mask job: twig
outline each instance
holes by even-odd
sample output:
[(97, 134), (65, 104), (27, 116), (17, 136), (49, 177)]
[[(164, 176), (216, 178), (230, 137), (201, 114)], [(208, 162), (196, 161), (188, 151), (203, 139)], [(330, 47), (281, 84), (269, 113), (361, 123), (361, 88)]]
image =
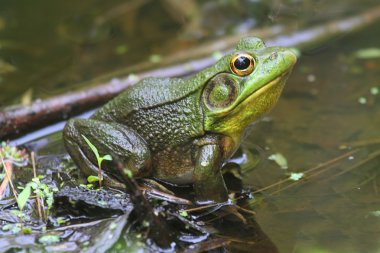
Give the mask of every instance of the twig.
[(63, 226), (56, 228), (53, 229), (53, 231), (67, 231), (70, 229), (76, 229), (89, 227), (93, 227), (96, 225), (105, 221), (109, 221), (114, 220), (116, 219), (113, 217), (112, 218), (108, 218), (102, 219), (97, 220), (84, 223), (73, 224), (71, 225)]
[[(199, 47), (195, 50), (189, 50), (184, 53), (176, 53), (172, 56), (167, 56), (164, 64), (177, 63), (185, 60), (187, 62), (168, 67), (139, 73), (136, 78), (128, 78), (128, 73), (132, 73), (138, 69), (146, 69), (144, 64), (125, 69), (94, 80), (90, 83), (101, 83), (100, 85), (86, 90), (82, 90), (65, 94), (45, 100), (33, 103), (32, 105), (24, 107), (23, 106), (8, 108), (0, 113), (0, 138), (13, 137), (34, 129), (59, 121), (88, 110), (104, 103), (115, 96), (123, 90), (137, 82), (139, 79), (150, 76), (164, 77), (185, 76), (214, 64), (216, 59), (212, 56), (201, 58), (205, 54), (210, 55), (210, 52), (217, 50), (222, 51), (228, 51), (237, 42), (240, 37), (251, 35), (262, 37), (267, 39), (267, 45), (291, 46), (303, 49), (330, 39), (333, 37), (360, 29), (373, 23), (380, 18), (380, 6), (377, 6), (367, 11), (349, 18), (336, 21), (331, 21), (325, 24), (293, 33), (284, 34), (284, 29), (280, 27), (272, 27), (264, 29), (256, 29), (246, 33), (223, 38), (221, 40)], [(125, 76), (116, 80), (114, 76)], [(188, 60), (189, 58), (200, 58), (198, 60)]]
[[(337, 165), (335, 163), (353, 154), (354, 153), (358, 152), (358, 150), (354, 150), (350, 152), (349, 152), (334, 159), (329, 161), (328, 164), (328, 165), (323, 166), (324, 168), (312, 174), (308, 175), (308, 178), (316, 177), (317, 176), (332, 168)], [(296, 181), (284, 187), (273, 192), (272, 193), (272, 194), (276, 194), (294, 186), (299, 185), (305, 182), (306, 181)], [(306, 171), (305, 173), (310, 173), (310, 172), (315, 170), (318, 166), (316, 167)], [(333, 163), (329, 163), (332, 161), (334, 161)], [(331, 179), (331, 178), (332, 177), (328, 178)]]
[(376, 139), (362, 140), (353, 142), (344, 144), (339, 146), (340, 149), (343, 149), (354, 148), (366, 146), (373, 145), (379, 145), (380, 143), (380, 138), (374, 138)]
[[(37, 208), (40, 219), (43, 219), (41, 218), (45, 217), (45, 213), (44, 211), (44, 216), (42, 216), (42, 212), (41, 209), (43, 210), (41, 206), (40, 198), (37, 194), (36, 198), (37, 204)], [(35, 153), (33, 152), (31, 152), (31, 156), (33, 172), (34, 178), (37, 178), (36, 168), (35, 161)]]
[[(305, 171), (302, 173), (309, 174), (310, 174), (310, 172), (324, 168), (328, 169), (330, 168), (329, 166), (334, 164), (343, 159), (350, 156), (359, 151), (360, 150), (353, 150), (346, 153), (321, 164), (320, 164)], [(274, 187), (290, 181), (289, 177), (285, 179), (283, 179), (275, 183), (259, 189), (251, 193), (254, 194), (270, 189)], [(310, 177), (317, 174), (316, 173), (308, 176)], [(286, 187), (279, 189), (282, 190)], [(317, 172), (318, 174), (321, 172)], [(326, 170), (321, 170), (324, 171)], [(297, 183), (299, 182), (294, 182)]]
[[(4, 170), (6, 175), (3, 180), (0, 187), (0, 199), (2, 199), (5, 195), (5, 193), (11, 178), (12, 178), (12, 169), (13, 171), (12, 164), (10, 163), (6, 163), (6, 167), (5, 165)], [(6, 162), (2, 163), (5, 164), (5, 163)]]
[[(377, 151), (370, 153), (366, 159), (361, 160), (361, 161), (338, 173), (333, 176), (328, 178), (328, 180), (331, 180), (346, 173), (358, 168), (362, 165), (380, 156), (380, 150), (377, 150)], [(275, 194), (287, 189), (291, 187), (301, 183), (297, 181), (284, 187), (274, 192), (271, 193), (274, 194)], [(332, 167), (329, 167), (317, 172), (309, 176), (309, 178), (312, 177), (314, 177), (322, 173)]]
[(18, 195), (14, 187), (12, 180), (12, 165), (10, 161), (5, 162), (3, 157), (1, 153), (0, 156), (0, 158), (4, 168), (6, 177), (11, 187), (12, 193), (17, 201)]
[(227, 246), (231, 243), (231, 240), (228, 238), (217, 238), (213, 239), (198, 243), (191, 246), (191, 248), (188, 248), (181, 252), (184, 253), (196, 253), (214, 251), (212, 250)]
[(189, 212), (193, 212), (202, 210), (207, 209), (211, 207), (215, 207), (221, 204), (219, 203), (215, 203), (217, 204), (213, 204), (201, 206), (193, 208), (185, 209), (181, 211)]
[(368, 157), (364, 159), (353, 165), (347, 169), (342, 171), (339, 173), (338, 173), (332, 177), (329, 178), (329, 180), (330, 180), (337, 177), (342, 175), (353, 170), (366, 163), (378, 157), (380, 157), (380, 150), (376, 150), (368, 155)]

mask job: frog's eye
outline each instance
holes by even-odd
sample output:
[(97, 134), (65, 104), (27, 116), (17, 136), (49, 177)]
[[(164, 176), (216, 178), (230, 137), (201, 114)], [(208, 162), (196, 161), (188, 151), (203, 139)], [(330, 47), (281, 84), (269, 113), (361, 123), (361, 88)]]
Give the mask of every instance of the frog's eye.
[(254, 58), (249, 54), (239, 52), (241, 53), (236, 53), (232, 58), (230, 62), (230, 68), (232, 72), (239, 76), (245, 76), (251, 74), (254, 69), (255, 63)]
[(216, 76), (210, 80), (205, 88), (203, 95), (204, 102), (209, 109), (222, 109), (227, 107), (233, 103), (236, 99), (238, 95), (239, 91), (239, 87), (237, 82), (228, 75), (223, 73)]

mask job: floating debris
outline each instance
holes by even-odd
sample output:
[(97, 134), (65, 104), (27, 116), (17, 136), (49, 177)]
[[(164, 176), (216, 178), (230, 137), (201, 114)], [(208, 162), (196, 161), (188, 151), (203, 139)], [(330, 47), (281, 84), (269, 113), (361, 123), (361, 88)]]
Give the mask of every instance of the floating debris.
[(372, 87), (371, 87), (370, 91), (371, 95), (378, 95), (380, 92), (380, 91), (379, 87), (374, 87), (376, 86)]
[(268, 159), (273, 161), (277, 163), (281, 168), (282, 169), (288, 169), (288, 165), (287, 160), (281, 153), (277, 153), (270, 155), (268, 158)]
[(316, 80), (316, 76), (314, 74), (311, 74), (307, 75), (307, 81), (310, 82), (315, 82)]
[(300, 172), (301, 173), (293, 172), (289, 174), (289, 179), (293, 181), (298, 181), (304, 177), (304, 173)]
[(365, 104), (367, 103), (367, 99), (364, 97), (359, 97), (358, 100), (359, 103), (364, 105)]
[(378, 210), (370, 212), (370, 215), (376, 217), (380, 217), (380, 210)]
[(355, 52), (354, 56), (359, 59), (367, 59), (380, 58), (380, 48), (364, 48), (366, 49), (361, 49)]

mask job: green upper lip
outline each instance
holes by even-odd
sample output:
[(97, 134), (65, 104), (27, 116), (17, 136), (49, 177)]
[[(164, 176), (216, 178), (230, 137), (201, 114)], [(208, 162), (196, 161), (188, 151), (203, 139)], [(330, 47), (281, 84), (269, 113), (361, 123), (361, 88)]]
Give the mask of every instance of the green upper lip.
[(278, 83), (279, 83), (280, 80), (284, 79), (284, 77), (290, 74), (291, 70), (288, 70), (279, 75), (264, 85), (255, 90), (244, 99), (242, 100), (233, 107), (232, 110), (248, 99), (259, 94), (266, 89), (267, 89)]

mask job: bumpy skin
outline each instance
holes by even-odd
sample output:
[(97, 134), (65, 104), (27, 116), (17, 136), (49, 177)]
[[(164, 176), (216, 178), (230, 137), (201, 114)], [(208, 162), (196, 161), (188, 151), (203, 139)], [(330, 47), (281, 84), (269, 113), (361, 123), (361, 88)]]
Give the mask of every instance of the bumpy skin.
[[(101, 155), (110, 154), (114, 161), (106, 161), (102, 164), (104, 183), (113, 186), (122, 186), (123, 177), (127, 177), (120, 168), (120, 164), (132, 171), (135, 177), (151, 177), (177, 184), (193, 183), (198, 203), (222, 202), (228, 199), (227, 192), (221, 173), (221, 168), (237, 149), (245, 129), (251, 123), (273, 107), (296, 60), (296, 56), (287, 49), (278, 47), (266, 47), (259, 38), (248, 37), (240, 40), (234, 52), (226, 55), (213, 66), (198, 73), (188, 79), (152, 78), (145, 79), (125, 91), (96, 112), (90, 119), (72, 119), (68, 121), (64, 131), (65, 146), (76, 164), (87, 175), (96, 175), (98, 170), (96, 158), (85, 141), (82, 135), (86, 136), (98, 149)], [(255, 66), (252, 73), (242, 76), (235, 73), (230, 66), (230, 61), (237, 52), (243, 52), (254, 57)]]

